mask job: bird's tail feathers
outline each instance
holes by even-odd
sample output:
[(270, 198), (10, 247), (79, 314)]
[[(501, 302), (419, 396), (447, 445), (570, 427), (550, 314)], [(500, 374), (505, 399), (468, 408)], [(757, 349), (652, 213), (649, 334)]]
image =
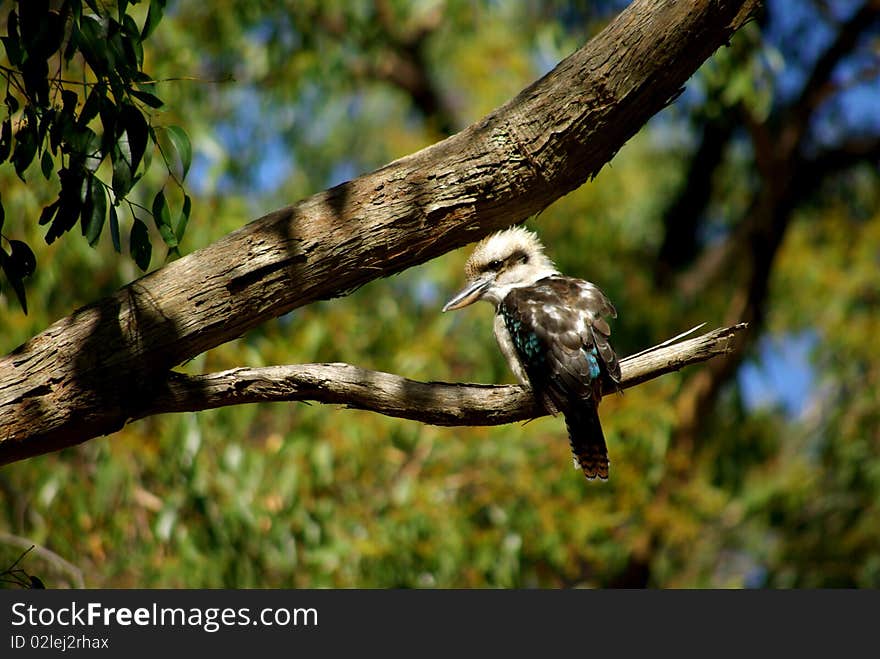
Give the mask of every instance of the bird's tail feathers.
[(609, 474), (609, 463), (604, 435), (601, 427), (597, 409), (594, 405), (587, 403), (567, 412), (565, 416), (575, 467), (580, 467), (588, 480), (598, 478), (606, 480)]

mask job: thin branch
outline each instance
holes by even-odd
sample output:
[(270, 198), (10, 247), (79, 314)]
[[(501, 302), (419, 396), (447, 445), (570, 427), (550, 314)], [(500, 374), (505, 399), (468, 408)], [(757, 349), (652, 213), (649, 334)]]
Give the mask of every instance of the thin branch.
[(10, 533), (4, 532), (0, 532), (0, 544), (10, 545), (20, 547), (28, 550), (33, 549), (34, 554), (53, 566), (58, 571), (69, 575), (73, 587), (83, 589), (85, 585), (82, 571), (75, 565), (54, 552), (43, 546), (37, 544), (26, 538)]
[[(196, 76), (175, 76), (163, 78), (139, 80), (137, 84), (144, 85), (174, 82), (194, 82), (216, 84), (231, 82), (235, 82), (234, 76), (230, 75), (216, 78), (204, 78)], [(65, 84), (79, 86), (86, 89), (107, 83), (103, 80), (92, 81), (65, 79), (57, 76), (51, 80), (59, 86)], [(15, 75), (21, 77), (21, 73), (18, 69), (10, 67), (4, 65), (0, 65), (0, 72), (10, 75)]]
[(657, 349), (677, 343), (686, 337), (705, 327), (705, 326), (708, 323), (704, 322), (673, 337), (655, 346), (651, 347), (629, 356), (625, 359), (632, 360), (645, 354), (656, 351)]
[[(174, 373), (159, 387), (159, 392), (136, 418), (162, 413), (196, 411), (246, 403), (308, 401), (336, 404), (441, 426), (499, 425), (547, 415), (527, 389), (516, 385), (488, 385), (414, 381), (397, 375), (369, 370), (342, 363), (325, 363), (254, 368), (238, 368), (216, 373), (197, 375)], [(632, 387), (671, 372), (733, 350), (737, 337), (745, 328), (746, 324), (738, 324), (671, 345), (662, 344), (621, 361), (621, 389)], [(606, 394), (615, 391), (616, 387), (607, 385)]]

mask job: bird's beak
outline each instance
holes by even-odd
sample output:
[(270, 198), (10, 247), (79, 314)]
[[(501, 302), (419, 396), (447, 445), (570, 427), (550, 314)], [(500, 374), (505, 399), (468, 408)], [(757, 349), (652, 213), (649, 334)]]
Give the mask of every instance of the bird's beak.
[(483, 293), (491, 284), (494, 279), (490, 276), (485, 276), (469, 284), (462, 290), (446, 303), (442, 310), (444, 312), (459, 309), (467, 306), (479, 300)]

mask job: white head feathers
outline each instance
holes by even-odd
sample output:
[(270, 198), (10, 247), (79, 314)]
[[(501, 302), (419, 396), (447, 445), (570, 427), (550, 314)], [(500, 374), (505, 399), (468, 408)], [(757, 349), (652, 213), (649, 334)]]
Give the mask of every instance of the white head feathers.
[(459, 309), (481, 299), (497, 304), (514, 288), (530, 285), (546, 277), (559, 274), (554, 264), (545, 254), (543, 246), (533, 232), (521, 227), (513, 227), (489, 236), (478, 243), (464, 267), (468, 285), (445, 306), (444, 310)]

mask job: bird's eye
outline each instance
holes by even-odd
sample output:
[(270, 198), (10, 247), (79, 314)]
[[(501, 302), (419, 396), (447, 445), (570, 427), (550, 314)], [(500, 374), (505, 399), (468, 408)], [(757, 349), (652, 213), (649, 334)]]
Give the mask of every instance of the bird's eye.
[(494, 271), (496, 271), (500, 269), (502, 265), (502, 261), (500, 260), (492, 260), (488, 265), (488, 269)]

